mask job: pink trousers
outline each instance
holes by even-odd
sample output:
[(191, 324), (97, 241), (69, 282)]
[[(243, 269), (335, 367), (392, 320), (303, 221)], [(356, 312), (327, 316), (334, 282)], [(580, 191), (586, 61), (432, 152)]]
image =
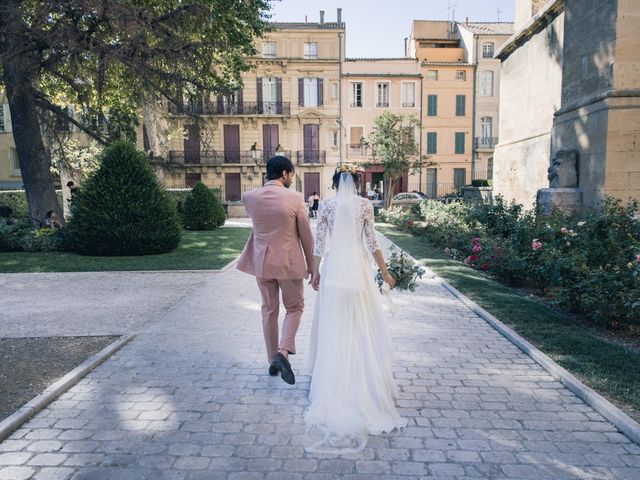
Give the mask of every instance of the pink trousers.
[[(279, 349), (285, 349), (292, 354), (296, 353), (295, 338), (304, 308), (304, 288), (302, 279), (292, 280), (284, 280), (257, 278), (257, 282), (262, 298), (262, 311), (263, 329), (269, 364), (273, 361)], [(279, 329), (278, 320), (280, 303), (279, 294), (282, 290), (282, 299), (286, 312), (282, 328), (282, 334), (278, 343)]]

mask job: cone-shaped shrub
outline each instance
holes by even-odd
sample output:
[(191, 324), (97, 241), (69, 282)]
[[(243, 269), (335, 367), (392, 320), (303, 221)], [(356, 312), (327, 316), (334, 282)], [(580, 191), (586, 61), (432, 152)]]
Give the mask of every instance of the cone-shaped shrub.
[(202, 182), (198, 182), (194, 187), (184, 202), (182, 215), (185, 228), (193, 230), (213, 230), (223, 225), (226, 218), (225, 212), (220, 200), (214, 192), (205, 186)]
[(116, 142), (104, 151), (100, 167), (84, 184), (73, 200), (71, 207), (72, 217), (68, 229), (72, 247), (83, 254), (112, 256), (119, 255), (140, 255), (164, 253), (175, 249), (180, 242), (182, 229), (174, 202), (164, 190), (147, 160), (145, 155), (132, 144), (125, 142)]

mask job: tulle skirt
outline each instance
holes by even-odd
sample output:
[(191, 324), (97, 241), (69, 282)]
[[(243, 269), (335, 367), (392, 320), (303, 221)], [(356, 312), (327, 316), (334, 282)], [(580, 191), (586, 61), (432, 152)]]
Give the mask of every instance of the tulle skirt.
[(312, 373), (310, 392), (310, 405), (304, 417), (307, 426), (306, 447), (308, 451), (341, 454), (360, 452), (365, 448), (368, 435), (376, 435), (406, 426), (406, 421), (398, 414), (394, 402), (398, 390), (392, 372), (393, 350), (385, 322), (385, 314), (381, 299), (367, 255), (363, 247), (348, 265), (341, 265), (331, 261), (331, 253), (326, 257), (321, 274), (320, 288), (316, 300), (311, 337), (309, 368)]

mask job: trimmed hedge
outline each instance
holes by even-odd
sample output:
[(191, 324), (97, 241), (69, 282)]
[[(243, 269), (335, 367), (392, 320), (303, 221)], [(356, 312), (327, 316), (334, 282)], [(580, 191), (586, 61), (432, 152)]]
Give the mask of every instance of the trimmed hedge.
[(84, 182), (83, 186), (75, 196), (71, 206), (72, 217), (67, 228), (71, 244), (75, 250), (83, 254), (111, 256), (122, 255), (140, 255), (164, 253), (175, 249), (180, 242), (182, 230), (175, 203), (159, 182), (144, 153), (138, 150), (133, 144), (125, 142), (116, 142), (104, 150), (100, 168)]
[[(5, 191), (0, 191), (0, 206), (6, 206), (12, 209), (13, 212), (12, 217), (18, 219), (28, 219), (28, 206), (26, 198), (26, 194), (24, 190), (7, 190)], [(63, 198), (61, 190), (57, 190), (56, 194), (58, 198), (58, 202), (62, 205)]]
[(208, 188), (202, 182), (198, 182), (186, 198), (183, 205), (182, 218), (185, 228), (193, 230), (212, 230), (220, 227), (224, 224), (226, 217), (225, 212), (218, 195)]

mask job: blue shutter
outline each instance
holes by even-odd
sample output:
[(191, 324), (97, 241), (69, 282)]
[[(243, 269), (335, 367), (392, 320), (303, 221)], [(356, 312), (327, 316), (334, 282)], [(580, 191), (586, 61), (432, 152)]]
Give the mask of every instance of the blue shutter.
[(456, 98), (456, 116), (465, 116), (466, 112), (466, 96), (464, 95), (457, 95)]
[(465, 152), (465, 133), (463, 132), (456, 132), (455, 135), (455, 153), (458, 154), (464, 154)]
[(427, 154), (436, 154), (437, 152), (437, 133), (435, 132), (428, 132), (427, 135)]

